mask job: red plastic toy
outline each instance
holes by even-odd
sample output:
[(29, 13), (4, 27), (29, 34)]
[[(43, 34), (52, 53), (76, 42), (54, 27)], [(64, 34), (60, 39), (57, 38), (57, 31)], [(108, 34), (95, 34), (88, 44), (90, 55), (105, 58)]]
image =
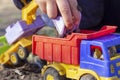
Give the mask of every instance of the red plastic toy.
[(84, 30), (82, 31), (81, 29), (81, 33), (73, 33), (70, 35), (69, 35), (65, 38), (54, 38), (42, 36), (36, 35), (33, 36), (32, 41), (33, 45), (32, 43), (32, 49), (34, 50), (32, 50), (34, 54), (39, 56), (40, 58), (44, 60), (44, 59), (51, 62), (55, 61), (56, 62), (60, 62), (70, 64), (79, 64), (80, 46), (80, 44), (81, 40), (86, 39), (91, 39), (106, 35), (112, 33), (116, 30), (116, 27), (114, 26), (110, 27), (112, 26), (105, 26), (99, 31), (92, 31)]

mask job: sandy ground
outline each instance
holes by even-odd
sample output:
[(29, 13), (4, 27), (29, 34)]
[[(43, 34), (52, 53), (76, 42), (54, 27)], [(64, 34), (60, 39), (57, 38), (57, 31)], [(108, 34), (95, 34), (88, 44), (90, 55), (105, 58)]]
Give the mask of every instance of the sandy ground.
[(21, 11), (16, 8), (12, 1), (13, 0), (0, 0), (0, 36), (5, 34), (5, 29), (6, 27), (20, 19), (21, 19)]

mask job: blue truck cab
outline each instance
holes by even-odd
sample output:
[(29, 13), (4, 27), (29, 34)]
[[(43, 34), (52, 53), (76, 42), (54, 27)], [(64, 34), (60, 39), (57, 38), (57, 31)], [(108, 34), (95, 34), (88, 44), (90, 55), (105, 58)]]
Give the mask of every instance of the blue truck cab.
[(81, 52), (80, 57), (80, 67), (86, 69), (95, 71), (98, 75), (104, 78), (104, 80), (120, 80), (120, 34), (114, 33), (115, 34), (111, 34), (104, 36), (92, 39), (84, 40), (83, 39), (80, 45), (81, 46), (80, 49)]

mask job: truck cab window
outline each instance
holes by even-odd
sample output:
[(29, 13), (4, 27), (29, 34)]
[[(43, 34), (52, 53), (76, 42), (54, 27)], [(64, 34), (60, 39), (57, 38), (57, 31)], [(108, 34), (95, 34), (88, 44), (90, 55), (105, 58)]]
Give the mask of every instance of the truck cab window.
[(110, 56), (110, 58), (116, 57), (116, 56), (120, 55), (120, 45), (116, 45), (118, 46), (114, 46), (108, 47), (108, 52)]
[(92, 57), (100, 60), (104, 60), (101, 48), (98, 46), (91, 46), (91, 53)]

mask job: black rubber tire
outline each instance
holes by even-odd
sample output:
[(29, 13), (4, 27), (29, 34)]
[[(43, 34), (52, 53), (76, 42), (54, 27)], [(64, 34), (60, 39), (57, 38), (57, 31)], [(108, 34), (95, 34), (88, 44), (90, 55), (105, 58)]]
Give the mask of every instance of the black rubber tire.
[[(29, 55), (29, 53), (27, 49), (28, 48), (25, 48), (21, 46), (19, 46), (18, 51), (17, 50), (18, 55), (21, 60), (26, 60), (26, 59)], [(23, 56), (20, 55), (23, 54)]]
[[(17, 53), (13, 53), (10, 55), (10, 59), (11, 63), (15, 66), (19, 66), (17, 65), (21, 64), (21, 61)], [(13, 59), (16, 59), (16, 61), (13, 61)]]
[[(25, 5), (20, 1), (22, 0), (13, 0), (14, 3), (17, 8), (21, 10)], [(26, 0), (27, 4), (33, 0)]]
[(53, 68), (48, 68), (45, 73), (43, 77), (43, 80), (47, 80), (47, 76), (50, 75), (55, 79), (53, 80), (65, 80), (67, 79), (63, 76), (60, 76), (58, 72)]
[(93, 75), (89, 74), (87, 74), (83, 75), (80, 79), (81, 80), (97, 80)]
[(33, 57), (36, 58), (34, 60), (35, 62), (34, 63), (36, 64), (42, 69), (45, 64), (46, 66), (47, 62), (46, 61), (41, 59), (37, 56)]

